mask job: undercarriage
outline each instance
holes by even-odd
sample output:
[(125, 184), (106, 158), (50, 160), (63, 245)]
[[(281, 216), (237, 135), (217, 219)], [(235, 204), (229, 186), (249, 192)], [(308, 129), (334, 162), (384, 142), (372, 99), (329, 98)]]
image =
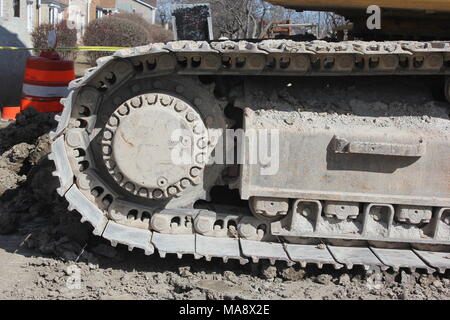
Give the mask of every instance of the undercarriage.
[(53, 134), (52, 157), (60, 183), (58, 192), (94, 229), (94, 233), (109, 240), (113, 246), (120, 244), (144, 250), (145, 254), (188, 254), (207, 259), (237, 260), (242, 264), (266, 259), (273, 263), (331, 265), (338, 269), (356, 266), (416, 270), (445, 273), (450, 267), (450, 128), (448, 101), (450, 90), (446, 77), (450, 72), (450, 42), (303, 42), (267, 40), (255, 43), (241, 41), (205, 42), (181, 41), (122, 50), (109, 57), (99, 59), (97, 67), (87, 71), (84, 77), (71, 82), (72, 92), (63, 101), (65, 107)]

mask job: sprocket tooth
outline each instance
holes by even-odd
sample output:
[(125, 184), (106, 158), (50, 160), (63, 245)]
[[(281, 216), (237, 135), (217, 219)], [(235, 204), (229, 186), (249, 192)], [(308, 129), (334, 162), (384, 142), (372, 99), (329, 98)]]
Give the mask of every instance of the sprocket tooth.
[(194, 254), (194, 258), (195, 260), (199, 260), (199, 259), (203, 258), (203, 256), (198, 254)]
[(240, 265), (245, 265), (249, 263), (250, 262), (246, 259), (240, 259), (239, 261)]
[(337, 264), (332, 264), (332, 265), (336, 271), (337, 270), (344, 268), (343, 267), (343, 265)]

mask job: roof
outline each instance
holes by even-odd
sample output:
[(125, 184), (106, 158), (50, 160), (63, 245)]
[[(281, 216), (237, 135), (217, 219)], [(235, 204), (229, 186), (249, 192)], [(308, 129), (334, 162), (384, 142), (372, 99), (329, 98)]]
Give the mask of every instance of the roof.
[(157, 0), (139, 0), (139, 1), (147, 4), (155, 8), (157, 7)]
[(51, 4), (62, 7), (64, 8), (68, 6), (69, 2), (68, 0), (42, 0), (42, 2), (40, 3), (44, 4), (51, 5)]

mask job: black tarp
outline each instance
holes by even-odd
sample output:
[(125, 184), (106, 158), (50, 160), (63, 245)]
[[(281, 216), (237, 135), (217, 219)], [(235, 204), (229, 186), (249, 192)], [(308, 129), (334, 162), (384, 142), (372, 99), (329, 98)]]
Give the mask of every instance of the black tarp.
[(177, 34), (177, 40), (208, 40), (210, 39), (208, 18), (210, 17), (210, 9), (208, 5), (204, 4), (197, 5), (175, 5), (172, 11), (172, 15), (175, 20), (175, 26)]

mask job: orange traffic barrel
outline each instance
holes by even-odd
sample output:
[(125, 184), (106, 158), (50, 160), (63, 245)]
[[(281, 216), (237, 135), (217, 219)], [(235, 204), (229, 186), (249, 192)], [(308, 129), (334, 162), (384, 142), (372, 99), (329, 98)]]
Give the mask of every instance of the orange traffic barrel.
[(54, 52), (42, 52), (40, 57), (32, 56), (27, 59), (24, 75), (21, 104), (21, 111), (29, 107), (34, 107), (37, 111), (44, 112), (61, 112), (64, 106), (60, 103), (60, 99), (68, 95), (68, 86), (69, 82), (75, 79), (74, 62), (69, 60), (63, 60)]
[(7, 106), (9, 107), (4, 107), (2, 108), (1, 119), (9, 121), (10, 120), (16, 120), (16, 116), (21, 112), (21, 107), (19, 106)]

